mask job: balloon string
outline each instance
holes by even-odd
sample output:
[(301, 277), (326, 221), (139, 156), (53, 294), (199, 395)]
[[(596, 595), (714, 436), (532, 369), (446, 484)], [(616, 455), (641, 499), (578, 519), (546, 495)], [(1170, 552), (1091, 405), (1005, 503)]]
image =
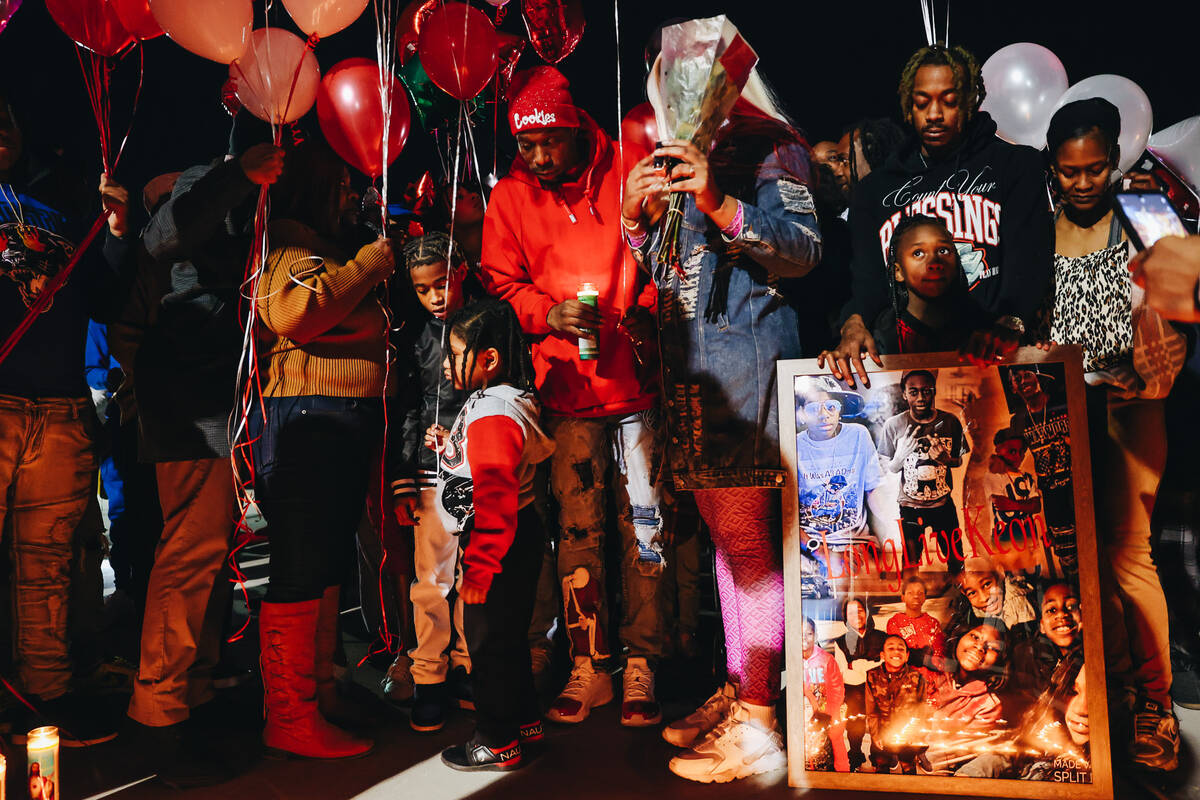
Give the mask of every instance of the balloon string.
[(934, 45), (935, 41), (935, 28), (933, 16), (933, 11), (931, 7), (931, 0), (920, 0), (921, 12), (928, 46)]
[(479, 166), (479, 161), (471, 123), (468, 115), (464, 125), (469, 143), (468, 160), (473, 168), (480, 192), (481, 201), (485, 212), (488, 206), (487, 194), (483, 191), (483, 184)]
[[(248, 524), (248, 516), (255, 503), (251, 495), (257, 482), (253, 450), (257, 438), (249, 435), (250, 418), (256, 403), (264, 428), (267, 420), (257, 348), (258, 332), (258, 302), (259, 284), (269, 248), (267, 226), (270, 210), (268, 186), (260, 187), (254, 218), (253, 244), (248, 255), (243, 284), (250, 287), (239, 300), (240, 309), (245, 315), (242, 349), (234, 389), (234, 409), (230, 418), (231, 460), (235, 494), (240, 511), (235, 531), (235, 541), (244, 544), (256, 536)], [(272, 125), (274, 143), (278, 146), (283, 130)], [(233, 641), (242, 634), (239, 630), (229, 641)]]
[[(379, 518), (377, 524), (380, 540), (380, 557), (377, 586), (380, 611), (382, 645), (389, 654), (398, 648), (390, 626), (387, 604), (384, 595), (384, 576), (388, 558), (385, 536), (385, 527), (388, 523), (388, 506), (386, 502), (387, 474), (387, 452), (389, 433), (389, 416), (388, 393), (394, 349), (391, 341), (392, 323), (389, 282), (385, 281), (382, 287), (382, 298), (377, 297), (385, 322), (385, 370), (382, 402), (384, 422), (383, 443), (380, 454)], [(392, 0), (372, 0), (376, 27), (376, 50), (382, 122), (380, 193), (380, 214), (382, 235), (387, 236), (389, 183), (388, 172), (391, 122), (394, 54), (392, 44)], [(371, 648), (364, 660), (378, 650)]]
[[(290, 110), (290, 107), (306, 57), (308, 57), (311, 52), (307, 45), (298, 59), (295, 71), (293, 75), (283, 110), (278, 123), (280, 126), (287, 123)], [(310, 37), (309, 42), (315, 42), (316, 36)], [(274, 109), (272, 109), (272, 116), (275, 116)], [(271, 73), (270, 68), (267, 73)]]
[(140, 102), (140, 97), (143, 86), (144, 76), (144, 48), (139, 40), (137, 46), (139, 57), (139, 67), (138, 80), (128, 126), (122, 139), (113, 162), (113, 169), (118, 164), (124, 151), (125, 146), (131, 133), (135, 116)]
[(109, 125), (109, 117), (107, 100), (108, 94), (108, 72), (111, 66), (105, 58), (91, 51), (87, 51), (87, 64), (84, 60), (85, 49), (76, 44), (76, 53), (96, 125), (98, 130), (103, 171), (107, 176), (112, 174)]
[[(613, 0), (614, 33), (616, 56), (616, 105), (617, 115), (616, 120), (618, 136), (618, 161), (620, 169), (619, 192), (619, 214), (623, 214), (625, 179), (625, 155), (623, 135), (621, 53), (619, 32), (620, 28), (619, 0)], [(623, 222), (621, 227), (614, 228), (617, 236), (621, 238), (622, 265), (620, 303), (626, 303), (629, 268), (627, 262), (631, 256), (624, 244)]]
[(392, 0), (373, 0), (373, 9), (376, 27), (376, 49), (382, 119), (382, 138), (381, 145), (382, 159), (380, 181), (380, 207), (381, 229), (386, 235), (388, 219), (389, 182), (388, 169), (390, 158), (390, 133), (392, 121), (392, 93), (394, 86), (394, 79), (393, 75), (395, 52), (393, 45), (393, 9)]
[[(458, 189), (458, 180), (460, 157), (462, 150), (462, 129), (465, 119), (466, 101), (460, 100), (460, 105), (455, 146), (454, 166), (451, 181), (450, 220), (448, 234), (448, 245), (446, 261), (446, 285), (450, 286), (450, 273), (453, 268), (454, 236)], [(444, 363), (447, 338), (447, 326), (443, 323), (439, 345), (439, 363)], [(440, 404), (441, 392), (438, 390), (435, 401), (435, 424), (440, 423)]]

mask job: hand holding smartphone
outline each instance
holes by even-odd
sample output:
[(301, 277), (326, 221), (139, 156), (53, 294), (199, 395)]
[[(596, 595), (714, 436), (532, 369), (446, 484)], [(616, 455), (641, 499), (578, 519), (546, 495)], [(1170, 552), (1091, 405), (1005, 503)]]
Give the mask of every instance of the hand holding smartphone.
[(1165, 236), (1187, 236), (1188, 232), (1182, 220), (1174, 209), (1166, 195), (1160, 191), (1133, 191), (1119, 191), (1115, 196), (1115, 208), (1122, 225), (1135, 247), (1139, 251), (1146, 249)]

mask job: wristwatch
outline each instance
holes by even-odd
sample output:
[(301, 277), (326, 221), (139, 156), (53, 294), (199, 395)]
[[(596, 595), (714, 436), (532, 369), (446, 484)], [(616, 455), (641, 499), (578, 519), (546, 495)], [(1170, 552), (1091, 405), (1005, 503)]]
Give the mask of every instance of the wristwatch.
[(1024, 323), (1020, 317), (1013, 315), (1006, 315), (998, 318), (995, 322), (997, 326), (1005, 328), (1014, 332), (1019, 336), (1023, 336), (1026, 332), (1026, 328)]

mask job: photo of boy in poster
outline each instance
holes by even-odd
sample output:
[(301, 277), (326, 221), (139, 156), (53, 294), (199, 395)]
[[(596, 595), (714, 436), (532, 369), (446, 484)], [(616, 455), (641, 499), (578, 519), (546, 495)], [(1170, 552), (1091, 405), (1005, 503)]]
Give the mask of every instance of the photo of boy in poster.
[(1077, 575), (1078, 563), (1075, 535), (1074, 499), (1071, 468), (1071, 449), (1068, 410), (1060, 365), (1018, 365), (1000, 368), (1010, 409), (1013, 413), (1009, 427), (1020, 433), (1033, 458), (1045, 519), (1054, 553), (1064, 574), (1072, 578)]
[(888, 470), (902, 474), (899, 504), (906, 568), (920, 565), (924, 554), (925, 531), (929, 527), (938, 544), (939, 552), (951, 575), (960, 572), (964, 558), (959, 514), (952, 498), (953, 481), (951, 469), (960, 466), (969, 449), (962, 424), (956, 416), (936, 406), (936, 372), (917, 368), (903, 372), (900, 381), (901, 392), (909, 408), (889, 419), (884, 425), (877, 452), (887, 460)]
[(1032, 547), (1014, 547), (1014, 539), (1021, 539), (1022, 544), (1045, 529), (1045, 523), (1041, 518), (1042, 504), (1035, 473), (1026, 467), (1028, 448), (1021, 433), (1013, 428), (1003, 428), (993, 436), (993, 452), (988, 461), (988, 470), (983, 479), (983, 487), (992, 511), (992, 540), (1001, 545), (993, 556), (998, 566), (1009, 572), (1033, 573), (1039, 565), (1038, 550)]
[(847, 414), (857, 413), (864, 405), (860, 394), (840, 390), (832, 379), (821, 377), (796, 391), (803, 404), (798, 403), (798, 420), (804, 427), (796, 436), (800, 525), (808, 552), (829, 556), (828, 570), (839, 580), (838, 591), (845, 591), (852, 571), (845, 554), (856, 544), (878, 544), (868, 524), (868, 507), (880, 515), (893, 513), (876, 507), (880, 504), (876, 491), (883, 479), (875, 444), (866, 426), (842, 421)]

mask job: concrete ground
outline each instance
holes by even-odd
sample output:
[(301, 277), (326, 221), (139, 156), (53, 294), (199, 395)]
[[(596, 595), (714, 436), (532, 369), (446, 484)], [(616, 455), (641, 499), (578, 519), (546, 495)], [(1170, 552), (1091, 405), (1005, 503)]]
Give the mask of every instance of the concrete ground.
[[(61, 751), (60, 800), (154, 800), (177, 797), (183, 800), (294, 800), (389, 799), (404, 800), (540, 800), (584, 800), (619, 797), (652, 797), (658, 800), (703, 800), (707, 798), (804, 798), (808, 800), (861, 800), (912, 796), (790, 789), (782, 772), (722, 785), (701, 785), (676, 778), (666, 767), (675, 750), (661, 739), (657, 729), (624, 729), (618, 724), (617, 703), (598, 709), (582, 725), (566, 727), (548, 724), (544, 747), (526, 768), (514, 773), (463, 774), (444, 767), (438, 757), (441, 749), (464, 740), (473, 732), (470, 713), (455, 711), (442, 731), (428, 736), (411, 731), (405, 710), (384, 703), (379, 690), (384, 665), (369, 661), (351, 670), (351, 688), (381, 716), (374, 734), (377, 748), (365, 758), (340, 762), (279, 761), (260, 758), (261, 697), (259, 688), (250, 683), (218, 693), (222, 729), (215, 739), (238, 774), (234, 780), (218, 787), (175, 792), (153, 779), (155, 766), (130, 735), (91, 748)], [(1178, 709), (1185, 745), (1181, 768), (1172, 776), (1152, 782), (1119, 776), (1114, 795), (1117, 800), (1200, 800), (1200, 711)], [(658, 674), (658, 692), (668, 719), (685, 715), (710, 693), (715, 680), (712, 665), (724, 657), (717, 650), (689, 662), (666, 662)], [(252, 547), (241, 560), (252, 605), (264, 590), (267, 557)], [(0, 740), (8, 761), (8, 798), (25, 798), (23, 749)], [(226, 660), (247, 670), (257, 661), (256, 631), (251, 625), (245, 638), (228, 649)], [(348, 661), (354, 665), (365, 653), (368, 645), (354, 633), (361, 629), (355, 609), (344, 613)], [(715, 622), (711, 613), (701, 618), (701, 639), (712, 640)], [(236, 600), (237, 625), (246, 617), (245, 604)], [(115, 715), (122, 711), (124, 697), (112, 697)]]

